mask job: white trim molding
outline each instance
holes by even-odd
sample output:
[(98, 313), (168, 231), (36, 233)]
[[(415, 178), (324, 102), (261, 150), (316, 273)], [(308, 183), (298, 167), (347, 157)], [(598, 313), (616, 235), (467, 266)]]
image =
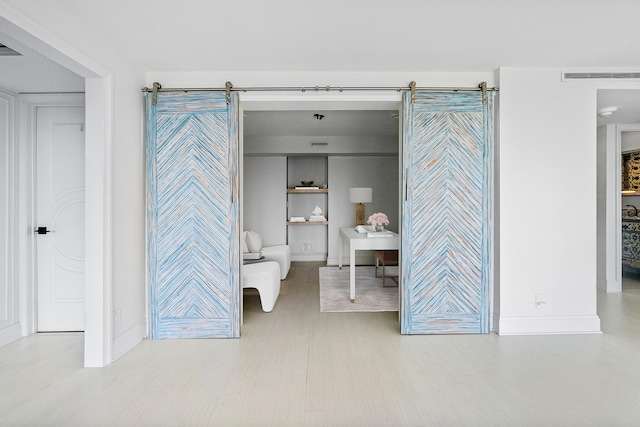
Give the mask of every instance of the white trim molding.
[(561, 334), (597, 334), (601, 333), (600, 324), (600, 318), (596, 315), (591, 316), (559, 316), (537, 317), (500, 317), (497, 333), (500, 335), (538, 335)]
[(125, 332), (121, 334), (113, 340), (113, 360), (115, 360), (124, 354), (142, 341), (142, 337), (147, 336), (147, 322), (145, 318), (145, 321), (139, 323)]
[[(43, 107), (84, 107), (84, 94), (25, 94), (19, 96), (20, 112), (19, 128), (20, 132), (19, 157), (20, 172), (19, 177), (19, 209), (18, 230), (33, 230), (37, 227), (36, 220), (36, 191), (35, 182), (36, 166), (36, 121), (37, 109)], [(37, 310), (36, 303), (37, 299), (36, 264), (36, 242), (34, 233), (25, 232), (18, 235), (18, 247), (21, 248), (19, 262), (21, 275), (20, 282), (20, 292), (21, 296), (20, 309), (20, 318), (22, 326), (22, 335), (26, 336), (37, 332)]]
[[(618, 125), (607, 125), (606, 141), (608, 153), (611, 149), (615, 150), (611, 158), (607, 158), (607, 180), (613, 183), (607, 186), (606, 224), (607, 230), (606, 244), (607, 244), (606, 258), (607, 274), (607, 279), (613, 276), (615, 280), (607, 280), (606, 293), (615, 293), (622, 292), (622, 218), (621, 214), (622, 210), (622, 198), (621, 194), (622, 186), (621, 180), (622, 170), (622, 132), (640, 132), (640, 124), (616, 124)], [(614, 191), (612, 195), (608, 192)]]
[(19, 233), (18, 192), (17, 186), (19, 169), (18, 162), (18, 150), (16, 126), (16, 106), (17, 94), (0, 89), (0, 222), (3, 228), (0, 232), (0, 302), (0, 346), (4, 345), (21, 337), (21, 328), (19, 316), (20, 311), (19, 304), (20, 299), (19, 280), (20, 272), (18, 262), (19, 257), (17, 247)]

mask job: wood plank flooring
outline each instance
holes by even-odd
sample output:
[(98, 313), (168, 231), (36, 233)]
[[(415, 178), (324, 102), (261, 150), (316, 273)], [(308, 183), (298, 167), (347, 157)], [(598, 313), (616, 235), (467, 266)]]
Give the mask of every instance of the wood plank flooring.
[(220, 340), (145, 340), (111, 365), (101, 369), (82, 367), (83, 334), (38, 334), (0, 348), (0, 426), (445, 426), (640, 426), (640, 285), (625, 281), (623, 294), (598, 294), (603, 334), (591, 335), (519, 336), (500, 337), (494, 334), (467, 336), (400, 336), (397, 313), (319, 313), (318, 263), (294, 263), (272, 313), (261, 312), (258, 295), (245, 295), (242, 339)]

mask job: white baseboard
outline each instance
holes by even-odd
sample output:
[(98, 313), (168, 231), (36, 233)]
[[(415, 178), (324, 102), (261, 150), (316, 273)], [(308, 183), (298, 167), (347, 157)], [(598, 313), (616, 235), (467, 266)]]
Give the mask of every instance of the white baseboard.
[(144, 320), (127, 331), (115, 338), (113, 342), (113, 361), (114, 361), (131, 349), (146, 337), (146, 323)]
[(291, 260), (295, 262), (321, 261), (326, 261), (327, 257), (326, 253), (313, 253), (305, 254), (297, 253), (293, 253), (291, 257)]
[(498, 334), (498, 325), (500, 324), (499, 321), (500, 321), (499, 314), (494, 312), (492, 314), (490, 330), (492, 332), (494, 332)]
[(621, 283), (614, 279), (610, 279), (598, 278), (597, 281), (597, 289), (609, 293), (617, 293), (622, 292), (622, 288)]
[(500, 335), (540, 335), (563, 334), (588, 334), (601, 333), (600, 324), (600, 318), (596, 315), (591, 316), (574, 316), (552, 317), (501, 317), (497, 319), (496, 328), (496, 332)]
[(606, 292), (609, 293), (618, 293), (622, 292), (622, 284), (616, 280), (612, 279), (613, 280), (607, 280), (606, 285)]
[(12, 325), (5, 328), (0, 329), (0, 347), (5, 345), (18, 339), (22, 338), (21, 327), (21, 323), (17, 323)]

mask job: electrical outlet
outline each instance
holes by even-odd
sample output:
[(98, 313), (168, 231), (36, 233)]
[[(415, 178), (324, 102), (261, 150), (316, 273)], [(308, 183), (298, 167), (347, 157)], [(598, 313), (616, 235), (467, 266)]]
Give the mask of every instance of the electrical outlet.
[(310, 243), (304, 243), (303, 246), (303, 251), (311, 251), (312, 249), (312, 244)]
[(119, 308), (114, 310), (114, 323), (115, 325), (119, 325), (121, 322), (121, 309)]

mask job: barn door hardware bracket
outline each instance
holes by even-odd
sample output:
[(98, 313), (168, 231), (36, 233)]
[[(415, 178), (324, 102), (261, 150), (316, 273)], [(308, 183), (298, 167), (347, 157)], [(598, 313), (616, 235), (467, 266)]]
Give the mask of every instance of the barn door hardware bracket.
[(485, 105), (487, 104), (487, 84), (486, 82), (482, 82), (477, 86), (481, 89), (482, 93), (482, 104)]
[(156, 82), (153, 83), (152, 96), (152, 102), (153, 106), (156, 106), (157, 104), (157, 98), (158, 90), (162, 87), (160, 83)]
[(230, 93), (232, 88), (233, 88), (233, 84), (231, 82), (227, 81), (225, 84), (226, 94), (226, 103), (229, 104), (231, 103), (231, 97)]
[(415, 102), (416, 81), (411, 81), (409, 84), (409, 86), (411, 93), (411, 104), (414, 104)]

